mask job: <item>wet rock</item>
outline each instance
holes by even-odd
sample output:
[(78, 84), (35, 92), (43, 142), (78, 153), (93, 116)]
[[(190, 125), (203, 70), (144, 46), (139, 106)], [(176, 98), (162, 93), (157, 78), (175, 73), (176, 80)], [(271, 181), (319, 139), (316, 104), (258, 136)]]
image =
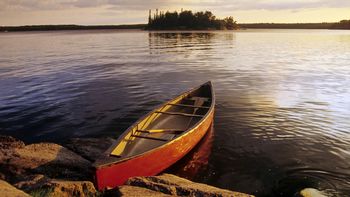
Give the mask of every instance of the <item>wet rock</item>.
[(2, 197), (30, 197), (30, 195), (20, 190), (19, 190), (5, 181), (1, 180), (0, 181), (0, 193)]
[[(59, 145), (52, 143), (39, 143), (25, 146), (17, 146), (16, 148), (8, 149), (4, 148), (0, 149), (0, 173), (2, 178), (12, 183), (21, 181), (24, 178), (29, 175), (38, 174), (42, 174), (50, 178), (64, 178), (70, 180), (89, 180), (91, 173), (91, 163), (75, 153)], [(9, 145), (9, 147), (13, 147), (13, 145)]]
[(64, 146), (75, 152), (92, 162), (93, 162), (100, 157), (101, 157), (101, 154), (105, 152), (112, 144), (116, 142), (116, 140), (108, 137), (104, 137), (106, 138), (73, 138), (64, 144)]
[(304, 197), (327, 197), (324, 193), (316, 189), (312, 188), (306, 188), (300, 191), (300, 195)]
[[(137, 187), (145, 188), (151, 190), (159, 192), (161, 194), (173, 195), (182, 196), (225, 196), (244, 197), (248, 197), (252, 195), (246, 194), (218, 188), (204, 184), (197, 183), (169, 174), (164, 174), (159, 176), (139, 177), (135, 177), (131, 178), (127, 181), (126, 185)], [(133, 195), (136, 193), (132, 193), (133, 189), (129, 189), (130, 193), (126, 193), (124, 190), (124, 195), (128, 196), (129, 195)], [(121, 186), (120, 189), (122, 191), (124, 186)]]

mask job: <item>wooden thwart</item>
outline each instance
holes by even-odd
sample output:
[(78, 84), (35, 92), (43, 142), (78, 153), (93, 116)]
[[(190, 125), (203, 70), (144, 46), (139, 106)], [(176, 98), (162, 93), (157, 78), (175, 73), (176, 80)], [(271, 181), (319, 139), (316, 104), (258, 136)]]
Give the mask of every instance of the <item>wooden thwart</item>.
[(137, 132), (148, 133), (155, 133), (168, 132), (172, 132), (177, 133), (184, 132), (184, 130), (174, 129), (151, 129), (149, 130), (136, 130)]
[(185, 113), (177, 112), (167, 112), (157, 111), (154, 113), (158, 113), (170, 115), (177, 115), (191, 117), (204, 117), (204, 115), (198, 115)]
[(108, 156), (119, 158), (123, 156), (120, 155), (111, 154)]
[(212, 99), (208, 97), (188, 97), (183, 99), (184, 100), (192, 100), (190, 101), (197, 100), (209, 101)]
[(168, 139), (160, 138), (145, 136), (144, 136), (132, 134), (131, 137), (135, 137), (149, 139), (153, 140), (166, 141), (170, 141)]
[(174, 104), (170, 103), (166, 105), (178, 106), (183, 107), (197, 108), (201, 108), (208, 109), (211, 107), (203, 106), (197, 106), (193, 105), (179, 104)]

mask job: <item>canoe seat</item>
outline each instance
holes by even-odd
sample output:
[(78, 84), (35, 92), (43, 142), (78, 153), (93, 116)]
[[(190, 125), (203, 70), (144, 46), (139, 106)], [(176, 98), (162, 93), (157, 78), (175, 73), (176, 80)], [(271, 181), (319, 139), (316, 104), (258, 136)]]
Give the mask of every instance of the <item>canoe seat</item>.
[(145, 136), (132, 134), (131, 137), (134, 137), (147, 139), (154, 140), (165, 141), (169, 141), (169, 139), (160, 138)]
[(204, 115), (189, 114), (187, 113), (173, 112), (169, 112), (157, 111), (154, 113), (158, 113), (170, 115), (177, 115), (181, 116), (194, 117), (203, 117)]
[(148, 133), (163, 133), (161, 132), (168, 133), (180, 133), (184, 132), (184, 130), (174, 129), (151, 129), (149, 130), (136, 130), (137, 132)]
[(201, 108), (208, 109), (211, 107), (203, 106), (197, 106), (193, 105), (181, 104), (174, 104), (170, 103), (166, 105), (178, 106), (182, 107), (197, 108)]

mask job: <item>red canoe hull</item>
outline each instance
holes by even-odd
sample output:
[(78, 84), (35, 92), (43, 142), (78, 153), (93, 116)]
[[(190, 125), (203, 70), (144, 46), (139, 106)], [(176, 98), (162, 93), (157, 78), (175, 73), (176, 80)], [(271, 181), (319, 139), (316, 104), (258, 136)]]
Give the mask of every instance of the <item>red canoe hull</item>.
[(120, 185), (124, 184), (128, 178), (136, 176), (150, 176), (158, 174), (169, 167), (187, 154), (202, 138), (210, 128), (210, 126), (213, 122), (214, 110), (211, 110), (204, 120), (199, 125), (189, 132), (182, 136), (159, 148), (136, 157), (106, 166), (101, 166), (96, 169), (96, 180), (98, 189), (101, 190), (108, 188), (113, 188)]

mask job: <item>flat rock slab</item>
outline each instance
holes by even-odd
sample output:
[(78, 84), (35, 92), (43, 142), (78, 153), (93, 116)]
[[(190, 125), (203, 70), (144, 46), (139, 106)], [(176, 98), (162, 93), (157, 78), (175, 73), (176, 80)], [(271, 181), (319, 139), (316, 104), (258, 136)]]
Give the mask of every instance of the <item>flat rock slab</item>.
[[(193, 182), (183, 178), (178, 177), (174, 175), (168, 174), (164, 174), (159, 176), (139, 177), (135, 177), (131, 178), (127, 181), (126, 185), (143, 188), (159, 192), (161, 194), (173, 195), (180, 196), (220, 196), (227, 197), (225, 196), (238, 197), (252, 197), (252, 195), (241, 193), (223, 189), (218, 188), (204, 184), (198, 183)], [(136, 195), (136, 193), (133, 193), (133, 190), (129, 189), (130, 193), (125, 192), (120, 192), (127, 196), (132, 195)], [(120, 189), (122, 191), (124, 186), (121, 186)]]
[(98, 194), (92, 182), (88, 181), (71, 181), (67, 180), (51, 179), (42, 175), (30, 175), (23, 180), (13, 185), (16, 187), (31, 194), (35, 194), (35, 196), (94, 196)]
[(12, 148), (0, 148), (0, 173), (1, 177), (11, 183), (17, 182), (27, 175), (38, 174), (42, 174), (50, 178), (62, 178), (70, 180), (90, 180), (91, 172), (91, 163), (87, 160), (66, 148), (54, 143), (39, 143), (23, 146), (15, 146), (7, 145)]
[(86, 159), (92, 162), (93, 162), (101, 156), (112, 144), (116, 142), (116, 140), (108, 137), (104, 137), (106, 138), (73, 138), (67, 141), (64, 145), (64, 146), (77, 153)]
[(0, 195), (3, 197), (30, 197), (30, 195), (16, 188), (5, 181), (1, 180), (0, 181)]

